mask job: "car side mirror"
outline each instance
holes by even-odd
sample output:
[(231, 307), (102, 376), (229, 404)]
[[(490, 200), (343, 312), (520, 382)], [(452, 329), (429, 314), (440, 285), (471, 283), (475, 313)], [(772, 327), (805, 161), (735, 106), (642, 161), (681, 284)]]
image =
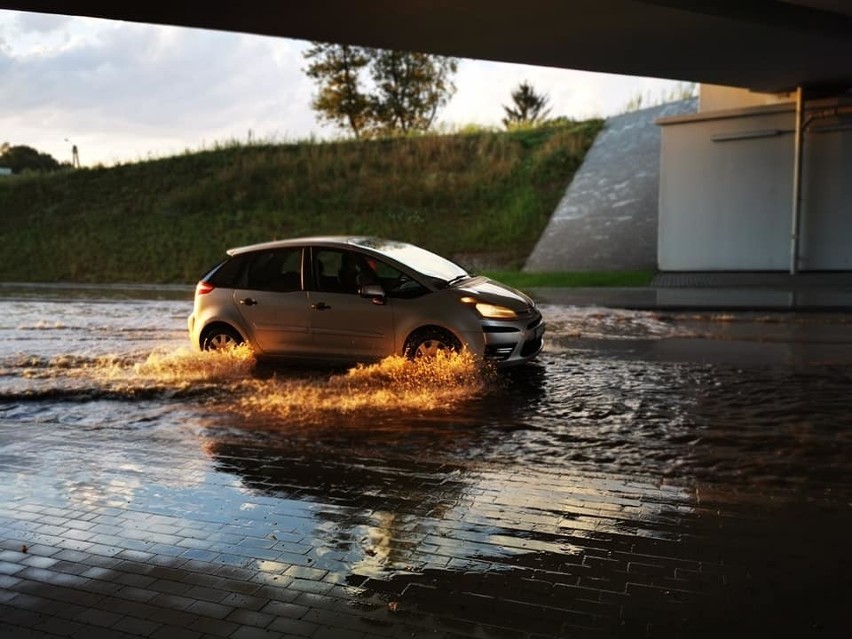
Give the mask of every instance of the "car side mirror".
[(381, 305), (385, 303), (385, 293), (382, 287), (376, 284), (368, 284), (360, 288), (360, 296), (366, 298), (371, 298), (371, 300), (374, 304)]

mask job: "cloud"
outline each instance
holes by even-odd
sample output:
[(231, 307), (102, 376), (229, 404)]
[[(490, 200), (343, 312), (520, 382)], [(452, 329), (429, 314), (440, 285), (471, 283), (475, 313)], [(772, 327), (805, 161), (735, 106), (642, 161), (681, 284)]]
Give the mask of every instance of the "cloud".
[(633, 77), (573, 70), (505, 63), (465, 60), (460, 66), (456, 79), (457, 93), (441, 114), (442, 121), (461, 126), (472, 123), (499, 127), (505, 114), (502, 106), (511, 104), (511, 93), (521, 82), (528, 81), (538, 93), (548, 94), (551, 117), (564, 116), (573, 118), (606, 117), (616, 114), (623, 110), (633, 96), (642, 95), (646, 98), (658, 99), (665, 93), (675, 88), (679, 83), (661, 79)]
[[(251, 128), (256, 138), (307, 135), (315, 125), (309, 106), (313, 87), (301, 71), (304, 42), (220, 32), (80, 19), (52, 22), (50, 42), (36, 49), (19, 43), (0, 51), (0, 130), (12, 143), (29, 144), (45, 150), (67, 147), (65, 137), (77, 140), (83, 154), (86, 139), (91, 152), (96, 139), (103, 148), (114, 148), (114, 156), (128, 158), (172, 152), (246, 134)], [(22, 37), (20, 21), (0, 32), (7, 41)]]
[[(291, 140), (339, 135), (343, 132), (318, 123), (310, 106), (314, 85), (302, 71), (308, 42), (243, 34), (83, 18), (0, 11), (0, 142), (30, 145), (61, 160), (69, 160), (71, 142), (79, 147), (83, 164), (108, 163), (173, 154), (234, 139), (246, 139), (250, 130), (255, 139)], [(581, 117), (608, 115), (624, 105), (643, 86), (657, 81), (521, 65), (462, 60), (455, 81), (459, 91), (439, 116), (440, 121), (452, 125), (478, 124), (498, 126), (512, 89), (525, 79), (539, 92), (550, 94), (553, 115)]]
[(22, 33), (31, 33), (44, 34), (53, 32), (61, 29), (69, 24), (73, 19), (72, 17), (53, 14), (44, 14), (28, 12), (22, 12), (15, 14), (14, 22), (16, 22), (18, 30)]

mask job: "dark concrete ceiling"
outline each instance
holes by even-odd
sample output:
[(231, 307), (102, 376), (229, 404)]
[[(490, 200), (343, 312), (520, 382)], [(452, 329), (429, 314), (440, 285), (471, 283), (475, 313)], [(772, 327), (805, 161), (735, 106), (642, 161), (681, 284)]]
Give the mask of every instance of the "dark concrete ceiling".
[(319, 0), (298, 1), (246, 0), (227, 2), (176, 0), (170, 2), (98, 0), (0, 0), (0, 8), (244, 32), (298, 39), (353, 43), (375, 47), (421, 51), (463, 57), (738, 86), (756, 90), (779, 91), (801, 86), (852, 87), (852, 8), (847, 0)]

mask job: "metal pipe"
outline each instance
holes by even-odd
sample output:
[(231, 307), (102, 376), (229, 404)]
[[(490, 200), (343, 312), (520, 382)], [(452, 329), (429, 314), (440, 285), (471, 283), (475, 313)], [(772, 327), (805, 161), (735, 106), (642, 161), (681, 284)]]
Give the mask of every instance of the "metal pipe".
[(794, 161), (793, 184), (791, 237), (790, 252), (790, 265), (789, 272), (794, 275), (798, 273), (799, 267), (800, 236), (801, 220), (801, 209), (802, 195), (801, 191), (804, 125), (804, 87), (798, 86), (796, 93), (796, 118), (794, 142)]

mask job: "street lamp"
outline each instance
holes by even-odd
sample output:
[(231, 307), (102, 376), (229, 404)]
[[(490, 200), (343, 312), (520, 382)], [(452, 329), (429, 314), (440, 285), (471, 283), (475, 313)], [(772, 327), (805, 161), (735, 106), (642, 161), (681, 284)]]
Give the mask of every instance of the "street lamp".
[[(75, 168), (80, 168), (80, 164), (78, 150), (77, 145), (72, 143), (72, 166)], [(65, 138), (65, 141), (70, 143), (71, 141), (67, 138)]]

